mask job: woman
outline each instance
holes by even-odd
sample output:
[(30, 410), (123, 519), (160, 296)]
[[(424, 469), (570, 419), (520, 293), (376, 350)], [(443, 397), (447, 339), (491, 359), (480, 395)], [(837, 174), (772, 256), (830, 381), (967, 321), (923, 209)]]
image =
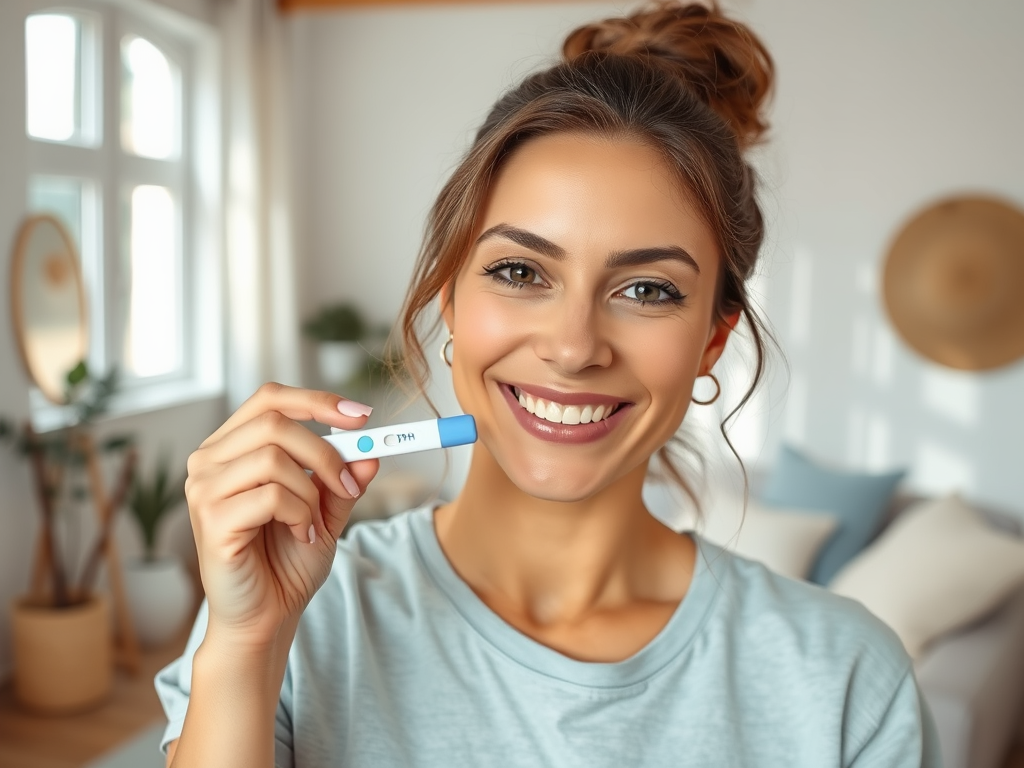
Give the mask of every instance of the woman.
[(348, 465), (295, 419), (350, 429), (363, 427), (370, 409), (329, 393), (264, 386), (191, 456), (187, 489), (207, 600), (184, 656), (157, 676), (170, 723), (165, 739), (174, 766), (531, 766), (936, 766), (938, 753), (908, 659), (895, 636), (853, 603), (783, 578), (661, 524), (645, 510), (640, 493), (653, 455), (681, 480), (666, 449), (688, 411), (695, 378), (711, 374), (740, 316), (747, 316), (761, 359), (763, 342), (744, 290), (764, 234), (751, 170), (741, 155), (767, 128), (760, 114), (772, 83), (771, 58), (750, 31), (706, 6), (662, 4), (633, 15), (584, 27), (567, 38), (563, 63), (530, 77), (499, 100), (435, 205), (402, 321), (407, 362), (422, 386), (425, 355), (414, 328), (435, 299), (440, 299), (446, 342), (442, 348), (461, 408), (475, 416), (479, 433), (465, 487), (454, 501), (357, 527), (336, 546), (353, 501), (374, 477), (375, 461)]

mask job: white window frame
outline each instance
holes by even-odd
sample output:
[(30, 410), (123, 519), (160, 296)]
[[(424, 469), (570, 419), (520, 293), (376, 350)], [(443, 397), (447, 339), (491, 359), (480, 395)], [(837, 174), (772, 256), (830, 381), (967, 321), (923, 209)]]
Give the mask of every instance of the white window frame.
[[(100, 373), (121, 362), (127, 321), (126, 290), (119, 283), (127, 278), (128, 196), (136, 184), (157, 184), (172, 189), (179, 218), (179, 263), (183, 305), (182, 367), (171, 374), (136, 379), (123, 372), (121, 389), (110, 405), (112, 417), (223, 395), (224, 388), (221, 270), (222, 234), (222, 147), (219, 46), (215, 30), (202, 22), (142, 0), (79, 0), (61, 3), (26, 2), (24, 18), (38, 13), (68, 13), (92, 25), (97, 49), (97, 72), (83, 72), (86, 83), (90, 79), (100, 106), (94, 137), (86, 124), (80, 141), (56, 142), (29, 137), (26, 129), (25, 199), (28, 204), (30, 180), (37, 175), (91, 180), (100, 216), (90, 219), (83, 210), (82, 257), (90, 316), (89, 369)], [(176, 162), (134, 156), (121, 149), (121, 43), (129, 33), (150, 40), (172, 61), (180, 76), (181, 124)], [(51, 429), (66, 424), (72, 416), (67, 408), (52, 403), (34, 386), (29, 394), (33, 421), (38, 429)]]

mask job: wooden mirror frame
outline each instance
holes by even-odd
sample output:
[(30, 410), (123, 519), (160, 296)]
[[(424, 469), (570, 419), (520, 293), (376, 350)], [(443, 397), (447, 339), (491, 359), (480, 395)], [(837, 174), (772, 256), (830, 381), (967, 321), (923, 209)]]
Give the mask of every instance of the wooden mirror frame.
[(87, 357), (89, 345), (88, 311), (79, 254), (73, 240), (60, 220), (50, 214), (30, 214), (23, 221), (19, 229), (12, 254), (10, 292), (13, 331), (21, 360), (26, 373), (48, 400), (57, 404), (64, 404), (63, 392), (51, 393), (42, 386), (36, 372), (31, 365), (25, 332), (25, 318), (23, 298), (21, 288), (28, 244), (36, 228), (45, 223), (54, 227), (72, 257), (72, 276), (75, 281), (79, 310), (79, 336), (83, 360)]

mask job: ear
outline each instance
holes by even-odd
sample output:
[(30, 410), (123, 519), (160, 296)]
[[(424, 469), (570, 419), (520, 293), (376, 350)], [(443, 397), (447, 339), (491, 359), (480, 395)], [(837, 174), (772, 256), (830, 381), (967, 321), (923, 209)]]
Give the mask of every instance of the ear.
[(441, 307), (441, 313), (443, 320), (450, 332), (454, 325), (454, 277), (444, 284), (438, 294)]
[(703, 376), (710, 372), (723, 353), (730, 335), (740, 320), (741, 312), (736, 313), (717, 319), (711, 329), (706, 347), (702, 356), (698, 375)]

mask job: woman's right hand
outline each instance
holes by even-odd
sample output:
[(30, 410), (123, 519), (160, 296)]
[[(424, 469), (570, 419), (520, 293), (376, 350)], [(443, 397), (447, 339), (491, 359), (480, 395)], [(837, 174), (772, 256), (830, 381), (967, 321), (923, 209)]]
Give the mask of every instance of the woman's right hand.
[(363, 428), (370, 408), (330, 393), (266, 384), (249, 399), (189, 457), (186, 495), (198, 552), (200, 569), (209, 609), (209, 630), (227, 635), (232, 645), (257, 647), (274, 642), (281, 628), (297, 619), (330, 572), (337, 545), (356, 498), (376, 474), (379, 464), (375, 459), (346, 465), (332, 446), (294, 420), (310, 420), (345, 429)]

